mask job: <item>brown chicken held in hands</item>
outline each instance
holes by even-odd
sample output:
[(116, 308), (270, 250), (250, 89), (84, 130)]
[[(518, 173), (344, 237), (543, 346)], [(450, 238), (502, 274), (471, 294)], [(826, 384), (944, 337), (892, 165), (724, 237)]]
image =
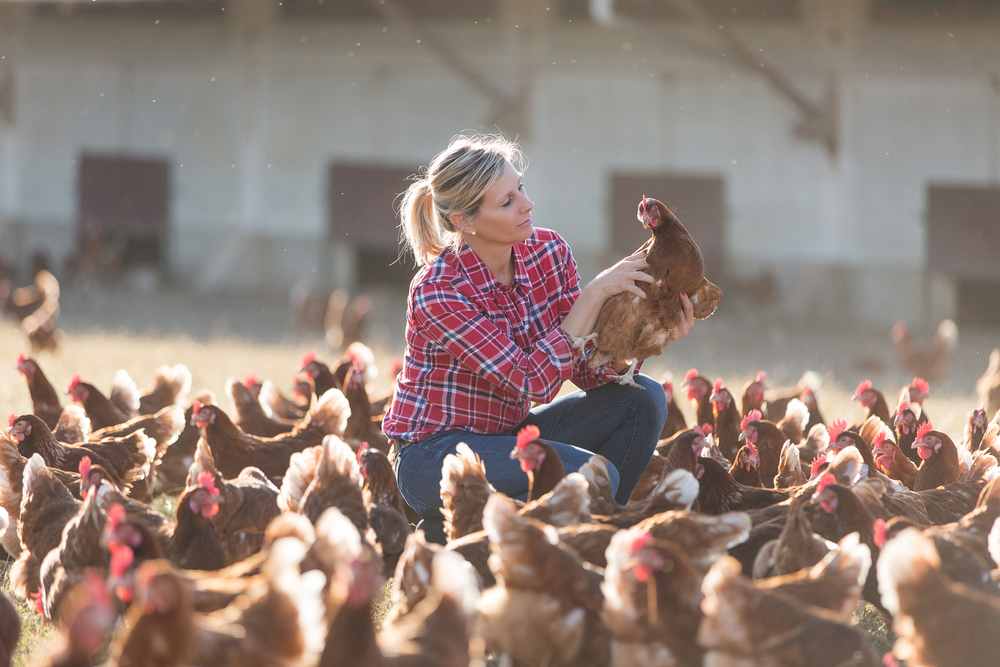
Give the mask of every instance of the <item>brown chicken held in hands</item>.
[(680, 294), (689, 295), (695, 319), (705, 319), (715, 311), (722, 299), (722, 291), (704, 277), (704, 261), (700, 250), (688, 232), (672, 212), (656, 199), (642, 197), (637, 216), (645, 228), (652, 229), (652, 237), (639, 250), (644, 252), (649, 267), (646, 271), (653, 277), (654, 283), (638, 283), (646, 294), (645, 300), (627, 292), (616, 294), (604, 304), (592, 334), (596, 339), (596, 346), (590, 355), (589, 364), (594, 368), (614, 359), (620, 362), (631, 360), (630, 368), (617, 379), (619, 383), (635, 386), (633, 375), (640, 361), (660, 354), (669, 342), (679, 321), (684, 317)]

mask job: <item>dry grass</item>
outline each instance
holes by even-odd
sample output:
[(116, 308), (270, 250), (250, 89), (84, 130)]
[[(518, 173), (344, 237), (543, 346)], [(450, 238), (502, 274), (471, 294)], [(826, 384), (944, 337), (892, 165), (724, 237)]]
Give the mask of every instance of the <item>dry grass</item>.
[[(206, 337), (201, 341), (182, 334), (168, 335), (71, 331), (58, 354), (42, 353), (37, 358), (56, 389), (62, 389), (78, 374), (103, 390), (109, 389), (116, 370), (126, 368), (141, 389), (152, 385), (154, 369), (163, 364), (185, 363), (193, 373), (193, 392), (205, 387), (215, 392), (223, 408), (230, 409), (224, 390), (226, 379), (251, 373), (274, 380), (285, 392), (290, 388), (293, 373), (304, 351), (317, 350), (321, 359), (334, 359), (318, 337), (291, 332), (286, 336), (269, 336), (269, 343), (254, 342), (252, 330), (242, 337), (229, 328), (221, 337)], [(736, 395), (757, 369), (768, 370), (770, 385), (792, 385), (802, 371), (811, 367), (823, 373), (823, 386), (816, 392), (826, 421), (841, 417), (851, 423), (861, 418), (860, 408), (849, 400), (860, 374), (847, 371), (853, 350), (878, 348), (883, 355), (892, 353), (881, 338), (863, 335), (851, 337), (808, 334), (795, 337), (768, 324), (721, 319), (717, 314), (709, 323), (700, 323), (691, 338), (671, 346), (662, 357), (647, 361), (644, 372), (656, 378), (669, 369), (678, 381), (689, 367), (696, 366), (711, 379), (720, 375)], [(976, 405), (971, 385), (982, 354), (983, 361), (989, 349), (970, 351), (962, 375), (935, 389), (925, 405), (937, 428), (960, 438), (967, 412)], [(28, 412), (31, 406), (26, 386), (14, 369), (17, 353), (25, 347), (23, 337), (8, 323), (0, 322), (0, 349), (8, 352), (0, 357), (0, 409), (7, 414)], [(54, 633), (27, 604), (19, 603), (23, 621), (22, 642), (14, 664), (23, 666)], [(887, 651), (894, 639), (870, 604), (858, 620), (861, 628), (880, 652)], [(384, 367), (402, 351), (402, 332), (378, 330), (381, 347), (375, 349), (377, 363)], [(905, 378), (899, 372), (885, 372), (872, 378), (891, 403)], [(383, 375), (370, 389), (377, 394), (388, 389), (389, 381)], [(172, 500), (161, 496), (156, 502), (157, 508), (172, 514)], [(380, 623), (388, 607), (385, 590), (375, 614)], [(681, 408), (691, 422), (694, 410), (682, 399)], [(6, 591), (9, 562), (2, 567), (2, 587)]]

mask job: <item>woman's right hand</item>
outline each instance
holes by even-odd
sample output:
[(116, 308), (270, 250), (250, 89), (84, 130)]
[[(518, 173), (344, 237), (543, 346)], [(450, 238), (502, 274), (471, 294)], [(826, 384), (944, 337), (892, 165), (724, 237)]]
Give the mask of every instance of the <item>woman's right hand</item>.
[(596, 292), (602, 303), (616, 294), (627, 291), (641, 298), (646, 298), (646, 294), (635, 282), (639, 281), (653, 283), (654, 278), (643, 270), (649, 266), (645, 258), (645, 251), (640, 250), (624, 259), (597, 275), (583, 290)]

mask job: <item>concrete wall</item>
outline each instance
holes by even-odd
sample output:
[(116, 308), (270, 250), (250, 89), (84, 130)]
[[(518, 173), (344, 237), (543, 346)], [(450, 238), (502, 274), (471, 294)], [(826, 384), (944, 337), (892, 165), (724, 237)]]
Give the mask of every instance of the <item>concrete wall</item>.
[[(520, 134), (531, 164), (524, 181), (536, 205), (535, 224), (556, 228), (569, 240), (587, 277), (608, 263), (610, 179), (615, 170), (721, 174), (725, 180), (725, 247), (729, 272), (748, 275), (766, 265), (776, 266), (788, 312), (818, 319), (834, 307), (864, 321), (890, 321), (918, 307), (926, 294), (952, 294), (948, 283), (931, 290), (924, 279), (927, 182), (996, 183), (1000, 177), (999, 23), (887, 25), (869, 21), (865, 2), (804, 0), (800, 20), (792, 23), (727, 25), (813, 101), (821, 102), (835, 67), (839, 150), (831, 156), (821, 143), (794, 137), (799, 113), (755, 72), (749, 72), (713, 35), (688, 24), (618, 29), (571, 22), (540, 4), (508, 0), (492, 20), (436, 22), (429, 27), (498, 88), (513, 93), (526, 62), (530, 86), (523, 119), (499, 116), (500, 130)], [(57, 257), (73, 246), (77, 216), (77, 158), (86, 150), (168, 158), (171, 164), (169, 271), (174, 277), (208, 289), (285, 287), (304, 274), (346, 280), (344, 249), (318, 242), (326, 234), (326, 168), (337, 158), (424, 165), (457, 131), (495, 131), (496, 107), (405, 30), (387, 21), (337, 23), (286, 19), (256, 0), (233, 6), (232, 15), (216, 20), (162, 21), (43, 15), (21, 5), (0, 5), (0, 75), (16, 79), (15, 119), (0, 126), (0, 256), (12, 257), (45, 243)], [(948, 297), (937, 297), (935, 313), (949, 311)], [(835, 44), (824, 39), (834, 29), (840, 36)]]

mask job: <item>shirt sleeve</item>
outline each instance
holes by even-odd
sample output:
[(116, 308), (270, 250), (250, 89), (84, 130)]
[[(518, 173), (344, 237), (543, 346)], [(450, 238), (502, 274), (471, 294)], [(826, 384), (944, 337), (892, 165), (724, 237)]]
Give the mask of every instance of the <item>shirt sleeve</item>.
[(555, 397), (564, 381), (571, 379), (575, 372), (573, 356), (569, 338), (560, 326), (556, 326), (536, 342), (534, 349), (523, 350), (502, 331), (461, 293), (432, 284), (426, 284), (417, 288), (413, 294), (412, 323), (425, 337), (441, 346), (463, 366), (478, 376), (508, 392), (523, 396), (535, 402), (547, 403)]
[[(617, 375), (613, 360), (595, 368), (589, 368), (587, 358), (597, 345), (591, 340), (584, 348), (588, 355), (574, 354), (573, 373), (569, 379), (580, 389), (590, 389), (600, 386), (609, 382), (611, 377)], [(580, 295), (579, 276), (577, 265), (568, 246), (564, 244), (563, 273), (563, 291), (559, 301), (560, 313), (561, 322)]]

